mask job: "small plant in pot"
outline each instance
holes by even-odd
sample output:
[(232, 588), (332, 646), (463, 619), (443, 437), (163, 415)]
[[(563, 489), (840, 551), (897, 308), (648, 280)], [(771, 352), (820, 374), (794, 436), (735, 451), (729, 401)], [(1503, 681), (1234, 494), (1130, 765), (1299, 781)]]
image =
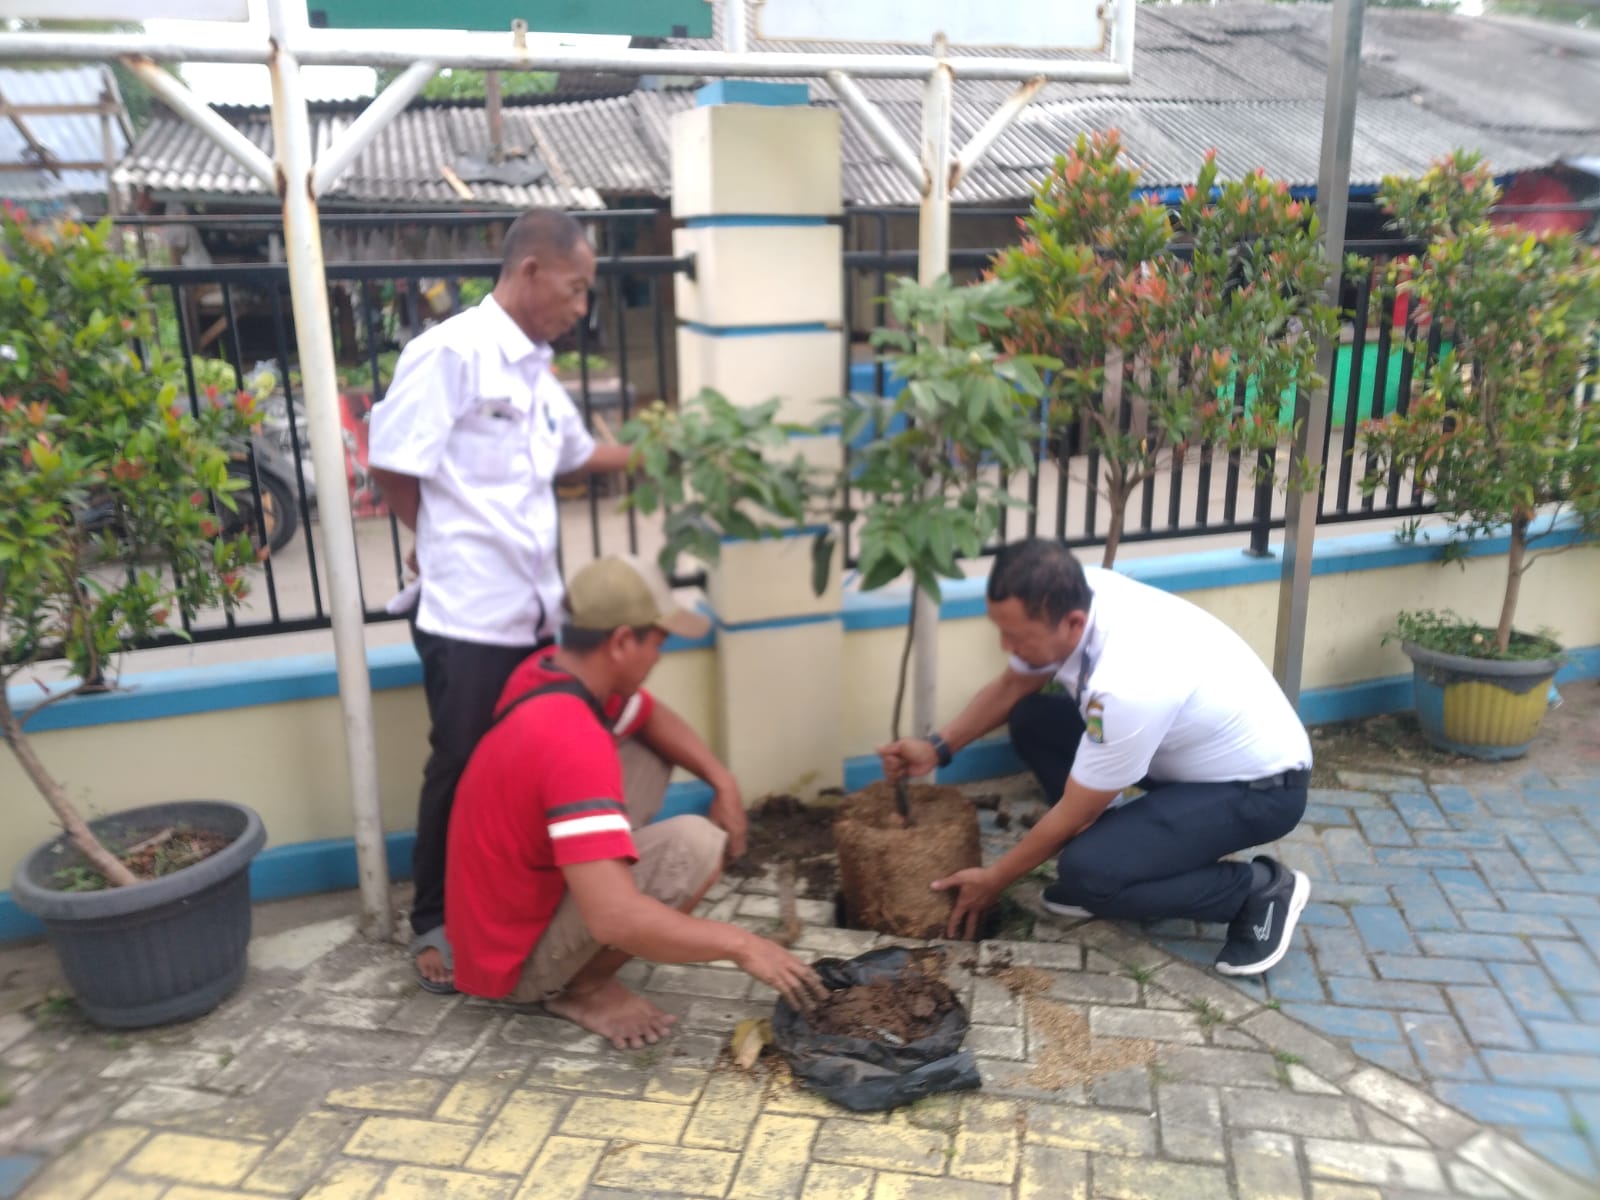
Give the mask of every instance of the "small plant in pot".
[[(172, 613), (188, 618), (209, 607), (231, 612), (245, 593), (245, 570), (256, 561), (249, 537), (223, 538), (221, 514), (234, 507), (229, 447), (247, 440), (254, 418), (251, 397), (210, 391), (193, 410), (180, 398), (178, 364), (162, 356), (135, 266), (112, 251), (110, 224), (41, 226), (8, 206), (0, 219), (0, 735), (64, 832), (26, 857), (16, 870), (11, 891), (19, 906), (41, 918), (83, 1012), (101, 1024), (130, 1027), (196, 1017), (222, 1000), (242, 978), (250, 929), (247, 865), (265, 838), (257, 815), (221, 801), (165, 804), (87, 822), (28, 735), (27, 722), (52, 705), (82, 692), (106, 689), (113, 659), (125, 643), (164, 634)], [(22, 702), (40, 662), (65, 658), (76, 679)]]
[[(957, 556), (976, 559), (998, 530), (1002, 511), (1015, 502), (1000, 482), (1003, 473), (1035, 470), (1035, 449), (1041, 434), (1039, 403), (1046, 387), (1040, 370), (1057, 365), (1056, 359), (997, 350), (996, 338), (1008, 331), (1023, 297), (1016, 285), (998, 279), (958, 288), (944, 278), (931, 285), (898, 279), (889, 296), (894, 325), (872, 335), (894, 375), (907, 383), (894, 397), (850, 396), (838, 402), (840, 428), (846, 445), (870, 437), (849, 463), (847, 480), (858, 518), (860, 588), (868, 592), (908, 576), (913, 589), (890, 726), (890, 741), (899, 739), (908, 668), (916, 630), (916, 589), (940, 601), (942, 579), (964, 578)], [(906, 937), (940, 937), (948, 923), (952, 894), (931, 892), (929, 882), (982, 863), (976, 810), (958, 789), (878, 782), (845, 799), (834, 827), (846, 924)], [(831, 534), (818, 538), (815, 562), (831, 562)]]
[(1406, 235), (1427, 240), (1426, 251), (1390, 268), (1411, 277), (1397, 286), (1412, 295), (1423, 322), (1437, 322), (1446, 348), (1423, 372), (1419, 394), (1399, 411), (1363, 429), (1370, 466), (1362, 484), (1369, 492), (1385, 484), (1390, 473), (1412, 472), (1460, 537), (1507, 536), (1509, 544), (1498, 614), (1492, 625), (1434, 611), (1401, 614), (1397, 631), (1414, 666), (1418, 720), (1431, 742), (1451, 751), (1492, 759), (1523, 754), (1539, 728), (1561, 649), (1548, 637), (1521, 632), (1514, 626), (1523, 577), (1541, 557), (1586, 545), (1600, 530), (1600, 405), (1582, 402), (1600, 319), (1600, 253), (1565, 236), (1538, 237), (1491, 223), (1490, 210), (1499, 194), (1488, 167), (1475, 155), (1457, 152), (1417, 179), (1386, 179), (1380, 200)]

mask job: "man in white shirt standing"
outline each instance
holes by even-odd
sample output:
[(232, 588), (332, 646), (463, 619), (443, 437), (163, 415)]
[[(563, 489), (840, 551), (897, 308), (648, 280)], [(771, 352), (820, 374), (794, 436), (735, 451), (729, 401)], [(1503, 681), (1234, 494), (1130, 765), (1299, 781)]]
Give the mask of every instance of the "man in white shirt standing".
[(534, 209), (521, 215), (506, 232), (502, 266), (495, 288), (480, 304), (428, 330), (406, 345), (385, 398), (370, 413), (369, 463), (392, 512), (415, 532), (420, 591), (411, 619), (431, 721), (430, 749), (420, 796), (414, 853), (413, 947), (419, 982), (430, 991), (453, 992), (451, 955), (444, 934), (444, 894), (447, 830), (456, 784), (511, 672), (527, 655), (554, 637), (564, 591), (557, 563), (559, 516), (553, 482), (558, 475), (625, 471), (629, 452), (625, 446), (597, 446), (576, 407), (551, 372), (551, 344), (585, 316), (595, 276), (595, 255), (579, 222), (558, 210)]
[[(1229, 932), (1215, 964), (1224, 975), (1260, 975), (1282, 959), (1311, 890), (1307, 876), (1263, 855), (1250, 862), (1226, 861), (1225, 856), (1275, 841), (1297, 826), (1306, 806), (1312, 753), (1307, 732), (1269, 671), (1247, 644), (1221, 621), (1185, 600), (1107, 570), (1083, 568), (1061, 542), (1035, 538), (1007, 546), (997, 555), (987, 583), (987, 610), (1011, 659), (1006, 670), (979, 691), (955, 719), (928, 739), (903, 739), (878, 749), (888, 778), (929, 773), (965, 745), (1006, 721), (1017, 752), (1056, 803), (1018, 843), (995, 863), (932, 882), (934, 889), (958, 889), (948, 934), (973, 936), (979, 918), (1011, 883), (1055, 855), (1059, 878), (1043, 892), (1046, 907), (1129, 920), (1179, 918), (1227, 924)], [(1146, 794), (1113, 808), (1113, 802), (1135, 784)], [(1062, 692), (1039, 694), (1054, 679)]]

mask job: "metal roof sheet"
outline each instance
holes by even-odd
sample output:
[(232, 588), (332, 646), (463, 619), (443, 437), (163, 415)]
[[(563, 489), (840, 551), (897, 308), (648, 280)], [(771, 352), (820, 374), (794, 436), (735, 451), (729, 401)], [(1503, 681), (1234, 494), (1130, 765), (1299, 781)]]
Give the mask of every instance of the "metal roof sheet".
[[(14, 106), (98, 104), (107, 89), (121, 106), (111, 72), (99, 66), (41, 69), (0, 68), (0, 96)], [(103, 161), (105, 153), (101, 120), (97, 114), (21, 115), (33, 137), (59, 162)], [(61, 199), (106, 192), (105, 170), (67, 170), (60, 173), (43, 170), (0, 172), (0, 195), (15, 200)], [(0, 163), (35, 162), (33, 153), (13, 121), (0, 118)], [(112, 123), (113, 152), (119, 157), (129, 148), (125, 116), (119, 113)]]

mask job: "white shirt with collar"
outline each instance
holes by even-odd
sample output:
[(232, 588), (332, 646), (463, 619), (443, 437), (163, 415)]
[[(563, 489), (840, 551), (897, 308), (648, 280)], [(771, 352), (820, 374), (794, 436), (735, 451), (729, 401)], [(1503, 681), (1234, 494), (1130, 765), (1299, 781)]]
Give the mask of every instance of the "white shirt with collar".
[(370, 416), (369, 465), (420, 479), (417, 555), (421, 573), (417, 627), (438, 636), (497, 645), (527, 645), (556, 630), (564, 588), (557, 564), (559, 515), (553, 480), (586, 464), (596, 447), (577, 408), (550, 371), (551, 347), (531, 341), (492, 297), (424, 332), (404, 347), (387, 394)]
[(1012, 656), (1011, 668), (1025, 674), (1053, 674), (1077, 703), (1086, 725), (1070, 774), (1080, 785), (1096, 790), (1120, 790), (1145, 779), (1195, 783), (1255, 780), (1312, 765), (1308, 733), (1265, 664), (1242, 638), (1219, 619), (1184, 599), (1103, 568), (1084, 568), (1093, 597), (1080, 644), (1064, 662), (1037, 669)]

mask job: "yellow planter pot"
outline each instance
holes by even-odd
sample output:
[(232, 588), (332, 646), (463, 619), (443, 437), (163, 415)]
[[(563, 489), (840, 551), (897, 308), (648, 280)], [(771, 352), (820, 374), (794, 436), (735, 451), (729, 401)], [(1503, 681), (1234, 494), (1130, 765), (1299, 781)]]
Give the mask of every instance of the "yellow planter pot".
[(1414, 666), (1414, 704), (1423, 732), (1433, 744), (1457, 754), (1486, 759), (1514, 759), (1526, 753), (1547, 710), (1549, 691), (1561, 661), (1555, 658), (1520, 661), (1484, 660), (1435, 651), (1408, 641), (1402, 646)]

